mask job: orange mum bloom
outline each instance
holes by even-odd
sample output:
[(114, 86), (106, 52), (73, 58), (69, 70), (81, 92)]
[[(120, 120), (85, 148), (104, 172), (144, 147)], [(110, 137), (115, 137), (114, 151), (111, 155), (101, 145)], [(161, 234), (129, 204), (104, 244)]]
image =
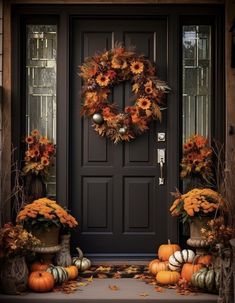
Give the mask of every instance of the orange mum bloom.
[(36, 137), (40, 135), (40, 134), (39, 130), (35, 129), (31, 131), (31, 135)]
[(48, 158), (44, 157), (42, 157), (41, 160), (41, 164), (45, 165), (43, 166), (48, 166), (49, 164), (50, 163)]

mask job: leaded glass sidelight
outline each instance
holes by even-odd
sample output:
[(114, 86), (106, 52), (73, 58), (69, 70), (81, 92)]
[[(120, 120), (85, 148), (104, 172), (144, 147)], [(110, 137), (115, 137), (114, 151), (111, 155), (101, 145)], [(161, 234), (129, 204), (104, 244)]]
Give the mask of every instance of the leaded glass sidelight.
[(193, 25), (183, 26), (182, 37), (182, 89), (183, 99), (182, 110), (183, 118), (182, 122), (183, 128), (183, 143), (190, 136), (197, 133), (208, 137), (210, 134), (211, 106), (211, 26), (199, 25), (201, 26)]
[[(56, 76), (56, 65), (57, 43), (57, 25), (27, 25), (26, 30), (27, 39), (26, 40), (27, 45), (26, 46), (26, 127), (28, 135), (34, 128), (40, 130), (41, 134), (47, 137), (56, 144), (56, 83), (57, 85)], [(56, 167), (54, 166), (51, 170), (49, 179), (47, 183), (47, 192), (49, 196), (56, 196)]]

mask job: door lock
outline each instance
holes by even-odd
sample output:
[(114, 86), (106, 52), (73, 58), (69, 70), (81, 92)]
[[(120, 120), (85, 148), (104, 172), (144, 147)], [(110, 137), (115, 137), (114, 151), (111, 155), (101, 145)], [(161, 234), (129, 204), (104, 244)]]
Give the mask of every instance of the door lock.
[(157, 133), (157, 141), (160, 142), (165, 142), (166, 138), (166, 134), (164, 132), (161, 132)]

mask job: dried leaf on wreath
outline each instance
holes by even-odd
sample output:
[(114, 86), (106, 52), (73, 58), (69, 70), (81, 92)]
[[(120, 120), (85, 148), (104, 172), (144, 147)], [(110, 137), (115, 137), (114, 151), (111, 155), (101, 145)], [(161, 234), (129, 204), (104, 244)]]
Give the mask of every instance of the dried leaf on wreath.
[(120, 279), (122, 277), (120, 272), (118, 271), (114, 273), (113, 278), (116, 279)]
[(113, 285), (109, 285), (109, 289), (113, 291), (117, 291), (121, 289), (116, 285), (114, 283)]
[(132, 90), (136, 95), (138, 93), (139, 89), (139, 85), (140, 84), (136, 83), (132, 86)]

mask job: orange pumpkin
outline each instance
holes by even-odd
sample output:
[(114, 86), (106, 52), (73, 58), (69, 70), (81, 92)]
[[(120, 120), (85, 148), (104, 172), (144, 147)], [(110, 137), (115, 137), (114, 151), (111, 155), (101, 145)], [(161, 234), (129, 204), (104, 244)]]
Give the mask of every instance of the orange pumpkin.
[(157, 273), (156, 278), (157, 282), (164, 285), (172, 284), (176, 284), (179, 280), (180, 278), (180, 274), (176, 271), (161, 271)]
[(158, 250), (158, 256), (161, 261), (168, 261), (170, 256), (176, 251), (180, 251), (181, 249), (179, 245), (177, 244), (171, 244), (170, 240), (168, 240), (168, 244), (166, 244), (160, 245), (159, 249)]
[(30, 271), (46, 271), (49, 266), (49, 263), (44, 263), (40, 261), (37, 261), (33, 262), (30, 266)]
[(181, 275), (181, 277), (185, 279), (186, 281), (190, 282), (191, 280), (191, 278), (193, 274), (194, 273), (200, 270), (203, 266), (202, 264), (195, 264), (189, 263), (185, 263), (182, 268)]
[(211, 265), (212, 263), (212, 255), (198, 255), (200, 256), (196, 256), (196, 264)]
[(78, 268), (74, 265), (70, 265), (72, 266), (66, 267), (65, 268), (68, 274), (69, 278), (69, 280), (72, 280), (77, 278), (78, 274)]
[(149, 266), (149, 271), (154, 275), (155, 275), (160, 271), (168, 270), (168, 261), (163, 261), (162, 263), (159, 259), (155, 259), (150, 262), (148, 268)]
[(35, 271), (30, 273), (28, 280), (28, 285), (30, 289), (36, 292), (47, 292), (52, 290), (54, 286), (54, 279), (51, 273), (44, 271)]

